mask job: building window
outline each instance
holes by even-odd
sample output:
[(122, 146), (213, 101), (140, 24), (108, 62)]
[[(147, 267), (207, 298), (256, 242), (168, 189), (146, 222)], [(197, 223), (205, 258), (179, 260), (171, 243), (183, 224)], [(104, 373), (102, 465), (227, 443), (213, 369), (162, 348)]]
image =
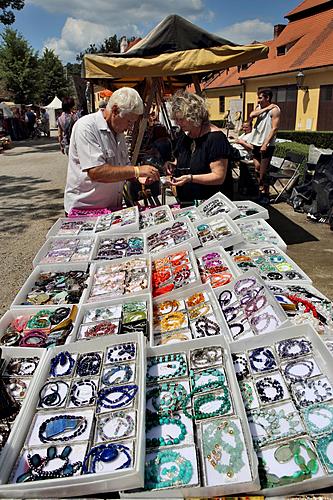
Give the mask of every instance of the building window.
[(224, 113), (225, 111), (225, 96), (219, 96), (219, 113)]
[(277, 47), (277, 56), (285, 55), (286, 53), (286, 46), (284, 45), (285, 46), (281, 46)]

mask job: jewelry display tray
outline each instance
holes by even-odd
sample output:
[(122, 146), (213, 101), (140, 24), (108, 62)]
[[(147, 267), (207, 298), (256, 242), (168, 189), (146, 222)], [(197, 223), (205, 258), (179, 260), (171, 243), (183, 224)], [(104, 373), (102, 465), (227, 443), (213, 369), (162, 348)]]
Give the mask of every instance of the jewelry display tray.
[(229, 226), (232, 231), (232, 234), (223, 236), (219, 239), (215, 238), (203, 244), (201, 244), (199, 236), (197, 236), (200, 245), (204, 248), (208, 248), (213, 245), (219, 245), (223, 248), (228, 248), (240, 243), (244, 241), (243, 237), (239, 228), (235, 221), (234, 221), (226, 214), (219, 214), (214, 216), (206, 217), (202, 217), (201, 221), (196, 221), (192, 224), (194, 225), (196, 236), (197, 234), (197, 227), (204, 224), (208, 224), (210, 226), (211, 223), (221, 223), (221, 226), (224, 220), (227, 226)]
[(249, 200), (246, 200), (242, 201), (234, 201), (235, 206), (239, 209), (239, 211), (246, 209), (247, 210), (255, 210), (258, 212), (244, 217), (239, 217), (237, 216), (235, 220), (236, 221), (244, 220), (245, 221), (259, 218), (267, 220), (269, 219), (269, 213), (267, 209), (266, 209), (254, 202)]
[[(136, 257), (141, 255), (147, 253), (147, 247), (145, 233), (144, 235), (142, 230), (136, 233), (127, 233), (115, 234), (113, 233), (108, 235), (104, 233), (98, 233), (95, 237), (95, 241), (90, 258), (89, 260), (95, 262), (112, 262), (117, 259), (102, 259), (104, 258), (96, 259), (96, 258), (100, 245), (101, 241), (105, 240), (108, 238), (114, 239), (123, 237), (128, 238), (137, 236), (143, 240), (143, 250), (142, 254), (135, 254)], [(125, 258), (129, 258), (126, 255)]]
[[(287, 245), (283, 239), (280, 236), (277, 231), (274, 230), (272, 226), (263, 219), (259, 218), (250, 220), (244, 219), (235, 220), (235, 222), (240, 228), (242, 233), (242, 225), (247, 224), (251, 226), (258, 227), (261, 225), (264, 231), (266, 231), (277, 240), (276, 246), (280, 249), (285, 252), (287, 251)], [(251, 248), (259, 244), (267, 243), (269, 245), (276, 244), (269, 241), (265, 242), (265, 240), (258, 240), (252, 243), (245, 240), (243, 242), (236, 245), (234, 245), (234, 249)]]
[[(238, 267), (234, 262), (228, 252), (218, 244), (215, 245), (202, 247), (198, 249), (195, 250), (195, 255), (197, 259), (209, 253), (213, 253), (215, 252), (220, 253), (223, 259), (225, 260), (228, 267), (234, 279), (240, 276), (240, 271)], [(225, 287), (227, 285), (223, 285), (223, 287), (218, 287), (216, 288), (221, 289)]]
[[(90, 264), (89, 278), (88, 279), (87, 286), (83, 292), (81, 299), (80, 304), (81, 305), (85, 303), (93, 304), (98, 301), (94, 299), (90, 300), (89, 301), (91, 289), (93, 285), (95, 273), (98, 267), (120, 265), (127, 262), (132, 260), (145, 258), (148, 270), (148, 274), (147, 279), (148, 284), (147, 288), (135, 292), (135, 295), (146, 293), (150, 290), (151, 276), (151, 258), (150, 254), (141, 254), (122, 258), (109, 261), (95, 261)], [(109, 297), (104, 294), (98, 302), (103, 302), (117, 298), (117, 296), (109, 296)], [(126, 297), (126, 293), (121, 295), (118, 295), (118, 297)]]
[(227, 374), (228, 382), (233, 399), (234, 405), (234, 415), (238, 416), (241, 420), (252, 478), (252, 482), (242, 483), (225, 484), (220, 486), (198, 486), (178, 488), (163, 489), (151, 491), (141, 489), (133, 491), (120, 491), (120, 497), (127, 500), (134, 498), (146, 499), (151, 498), (173, 498), (204, 497), (227, 496), (243, 492), (257, 491), (260, 486), (258, 472), (258, 463), (256, 454), (253, 447), (251, 435), (242, 400), (232, 363), (230, 349), (227, 343), (220, 334), (214, 337), (197, 339), (191, 341), (151, 348), (147, 348), (147, 357), (176, 353), (188, 353), (192, 350), (212, 346), (221, 346), (224, 351), (224, 358), (223, 365)]
[[(86, 265), (92, 260), (92, 254), (96, 244), (95, 235), (87, 236), (82, 236), (76, 235), (78, 236), (53, 236), (47, 239), (46, 241), (40, 249), (35, 256), (33, 260), (33, 265), (34, 269), (37, 265), (47, 266), (71, 263), (72, 264), (78, 263), (82, 263)], [(47, 254), (50, 250), (53, 242), (59, 242), (68, 240), (70, 239), (72, 240), (77, 239), (83, 242), (86, 240), (92, 240), (91, 248), (85, 259), (74, 261), (65, 262), (60, 262), (46, 263), (48, 262), (40, 263), (40, 262)]]
[(141, 214), (154, 214), (155, 212), (164, 211), (166, 215), (167, 219), (165, 222), (156, 224), (155, 226), (150, 226), (144, 227), (140, 229), (140, 234), (145, 233), (153, 227), (158, 227), (162, 225), (163, 224), (167, 224), (175, 221), (171, 208), (167, 205), (162, 205), (146, 210), (140, 211), (139, 214), (139, 219), (140, 221)]
[[(46, 309), (54, 311), (59, 308), (64, 306), (60, 305), (38, 306), (25, 306), (24, 309), (14, 306), (3, 315), (0, 319), (0, 341), (6, 329), (10, 324), (13, 320), (22, 315), (26, 316), (33, 315), (44, 309)], [(71, 342), (71, 337), (73, 333), (72, 331), (67, 337), (65, 342), (63, 345)], [(30, 348), (30, 357), (35, 351), (36, 347), (33, 347), (32, 351), (30, 346), (28, 348), (28, 352)], [(12, 349), (15, 349), (15, 353), (19, 346), (12, 346)], [(77, 319), (77, 314), (73, 323), (75, 326)], [(66, 304), (65, 307), (73, 307)], [(45, 348), (40, 348), (42, 352)], [(1, 346), (2, 349), (5, 346)]]
[[(79, 217), (74, 219), (63, 217), (65, 218), (59, 218), (53, 225), (49, 230), (46, 235), (46, 240), (51, 237), (70, 236), (76, 237), (74, 236), (95, 236), (95, 228), (97, 217)], [(89, 231), (85, 231), (76, 235), (74, 234), (59, 234), (59, 231), (62, 225), (62, 224), (72, 222), (80, 222), (82, 221), (94, 224), (93, 230)]]
[[(147, 339), (149, 343), (152, 341), (153, 335), (152, 331), (153, 317), (153, 310), (151, 294), (149, 293), (144, 293), (136, 296), (136, 294), (130, 295), (124, 295), (117, 298), (107, 300), (107, 301), (94, 302), (82, 304), (79, 310), (75, 321), (73, 330), (70, 334), (68, 342), (76, 342), (76, 339), (85, 314), (88, 310), (100, 308), (101, 307), (106, 308), (111, 306), (120, 305), (133, 302), (134, 299), (139, 301), (143, 300), (147, 301), (148, 309), (147, 307), (149, 328), (148, 332), (149, 338)], [(115, 334), (119, 341), (123, 338), (124, 334)], [(1, 321), (0, 323), (0, 332), (1, 330)], [(101, 337), (93, 337), (95, 339)], [(100, 319), (97, 323), (101, 321)], [(88, 340), (85, 341), (89, 342)]]
[[(31, 304), (25, 305), (23, 304), (28, 294), (32, 289), (39, 277), (41, 273), (46, 272), (44, 273), (57, 272), (82, 271), (87, 272), (88, 267), (88, 263), (65, 263), (61, 264), (39, 265), (34, 269), (25, 282), (15, 297), (10, 307), (16, 309), (21, 309), (23, 310), (28, 307), (31, 307)], [(81, 296), (79, 301), (76, 305), (78, 306), (83, 303), (84, 290)], [(59, 304), (58, 307), (66, 306), (70, 306), (75, 304)]]
[(97, 218), (95, 229), (95, 234), (103, 234), (103, 235), (119, 233), (127, 234), (128, 233), (139, 232), (139, 211), (138, 207), (128, 207), (135, 209), (135, 222), (123, 225), (120, 223), (115, 224), (108, 229), (101, 231), (97, 231), (98, 223), (106, 216), (111, 215), (111, 216), (115, 213), (119, 213), (129, 209), (118, 210), (109, 214), (102, 215)]
[[(200, 284), (187, 289), (186, 292), (182, 289), (177, 292), (172, 292), (172, 295), (168, 294), (157, 298), (153, 300), (153, 304), (159, 304), (165, 301), (172, 300), (182, 300), (186, 297), (189, 297), (197, 293), (207, 293), (219, 326), (221, 327), (222, 333), (218, 335), (211, 337), (212, 339), (216, 338), (225, 337), (225, 342), (230, 342), (231, 336), (228, 326), (224, 318), (219, 305), (215, 294), (213, 289), (209, 283), (204, 284)], [(154, 341), (154, 336), (152, 333), (152, 342), (149, 346), (154, 348), (160, 348), (160, 346), (155, 346)], [(192, 343), (195, 339), (193, 340), (185, 341), (185, 345), (186, 344), (192, 345)], [(174, 345), (184, 345), (184, 341), (179, 344)]]
[[(273, 294), (269, 289), (266, 282), (261, 278), (258, 272), (249, 270), (237, 276), (234, 281), (222, 287), (217, 288), (213, 289), (217, 301), (218, 301), (219, 295), (225, 291), (233, 292), (235, 284), (240, 280), (244, 280), (252, 278), (255, 278), (257, 282), (263, 286), (265, 296), (267, 300), (267, 304), (273, 308), (274, 312), (281, 322), (281, 324), (277, 329), (283, 328), (291, 324), (291, 323), (285, 312), (282, 308), (277, 302)], [(229, 333), (229, 341), (234, 342), (230, 329), (226, 321), (222, 312), (220, 312), (227, 326), (227, 330)], [(255, 335), (253, 336), (264, 335), (260, 334)], [(219, 309), (220, 307), (219, 303), (218, 305)]]
[(22, 405), (13, 425), (8, 440), (0, 452), (0, 486), (1, 484), (1, 475), (4, 467), (6, 454), (12, 447), (11, 443), (14, 435), (15, 437), (20, 431), (20, 422), (21, 420), (28, 410), (26, 409), (29, 404), (32, 392), (31, 388), (35, 385), (40, 378), (42, 371), (42, 367), (45, 366), (45, 361), (47, 354), (46, 349), (40, 348), (34, 348), (34, 349), (22, 347), (13, 347), (1, 346), (2, 355), (2, 359), (8, 360), (12, 358), (26, 358), (37, 357), (41, 359), (31, 379), (26, 395), (23, 400)]
[[(144, 464), (145, 448), (143, 444), (145, 440), (145, 385), (146, 363), (146, 348), (143, 336), (133, 333), (120, 336), (110, 336), (96, 339), (93, 343), (84, 341), (70, 344), (65, 347), (69, 353), (83, 353), (100, 350), (119, 343), (137, 342), (138, 350), (137, 364), (138, 376), (137, 380), (139, 388), (137, 395), (137, 430), (134, 449), (135, 465), (129, 471), (125, 469), (117, 470), (113, 473), (98, 473), (62, 478), (50, 479), (21, 483), (4, 484), (8, 479), (24, 444), (38, 402), (40, 390), (48, 377), (51, 359), (60, 352), (64, 350), (62, 345), (46, 351), (43, 350), (43, 358), (29, 390), (27, 398), (15, 423), (16, 432), (11, 434), (10, 438), (7, 442), (6, 453), (2, 454), (0, 464), (0, 497), (7, 498), (46, 498), (50, 497), (57, 498), (84, 495), (117, 491), (122, 488), (137, 488), (142, 486), (144, 482)], [(17, 357), (17, 349), (13, 353)], [(29, 355), (30, 350), (26, 349)]]
[[(292, 280), (294, 284), (312, 284), (312, 280), (295, 261), (288, 256), (285, 252), (274, 245), (262, 244), (257, 245), (250, 248), (245, 248), (244, 252), (254, 252), (257, 250), (261, 251), (265, 249), (273, 249), (279, 253), (287, 262), (292, 264), (293, 270), (301, 274), (305, 278), (300, 280), (300, 278)], [(282, 279), (278, 281), (281, 284), (287, 281), (289, 283), (291, 279)], [(241, 269), (239, 268), (240, 274), (243, 274)], [(267, 280), (268, 284), (269, 283), (274, 280)], [(233, 258), (232, 254), (231, 256), (232, 260)], [(232, 250), (229, 251), (232, 252)], [(237, 250), (234, 251), (237, 252)]]
[[(311, 342), (314, 349), (314, 356), (316, 361), (324, 376), (328, 376), (327, 377), (333, 386), (333, 376), (332, 355), (324, 343), (309, 323), (302, 325), (297, 325), (290, 327), (277, 330), (270, 334), (265, 334), (239, 341), (230, 343), (230, 348), (232, 353), (244, 353), (245, 351), (260, 347), (272, 346), (273, 342), (277, 342), (288, 339), (298, 337), (304, 337)], [(333, 486), (333, 475), (327, 475), (314, 479), (307, 479), (301, 482), (279, 487), (263, 489), (255, 493), (265, 496), (272, 497), (271, 496), (284, 498), (288, 495), (296, 495), (311, 491), (316, 491)]]
[(166, 297), (170, 296), (170, 293), (173, 294), (179, 291), (187, 290), (192, 287), (196, 285), (201, 284), (201, 280), (198, 267), (193, 248), (189, 243), (185, 243), (181, 245), (177, 245), (177, 247), (166, 250), (153, 254), (151, 258), (152, 262), (159, 259), (162, 259), (174, 253), (182, 252), (184, 251), (188, 252), (188, 255), (191, 263), (191, 267), (195, 275), (195, 280), (188, 284), (189, 285), (184, 285), (171, 291), (157, 297)]
[(210, 203), (215, 200), (217, 200), (223, 203), (230, 210), (227, 212), (222, 212), (218, 213), (218, 215), (222, 215), (226, 214), (232, 219), (233, 219), (240, 214), (239, 210), (235, 203), (233, 202), (227, 197), (220, 192), (219, 192), (214, 195), (200, 204), (199, 204), (198, 208), (203, 217), (207, 217), (203, 209), (206, 206)]
[[(323, 294), (323, 293), (313, 286), (305, 283), (305, 284), (300, 285), (314, 295), (319, 297), (331, 303), (332, 305), (332, 316), (333, 314), (333, 301)], [(323, 340), (333, 340), (333, 327), (332, 327), (325, 325), (324, 328), (324, 332), (320, 332), (320, 335), (323, 335)], [(286, 287), (295, 285), (294, 281), (284, 282), (282, 284), (278, 281), (274, 282), (274, 281), (268, 283), (269, 287), (274, 287), (274, 286), (283, 288)]]
[(191, 234), (190, 238), (180, 242), (176, 244), (173, 244), (160, 250), (156, 251), (150, 251), (150, 255), (155, 257), (155, 255), (166, 250), (167, 248), (171, 252), (178, 249), (180, 245), (189, 244), (194, 249), (201, 246), (200, 242), (197, 236), (195, 228), (193, 224), (187, 216), (177, 220), (173, 220), (167, 223), (164, 223), (151, 228), (146, 228), (145, 232), (147, 239), (147, 246), (148, 244), (148, 240), (151, 235), (155, 233), (159, 234), (164, 229), (171, 228), (175, 223), (179, 222), (183, 222), (187, 225), (189, 230)]

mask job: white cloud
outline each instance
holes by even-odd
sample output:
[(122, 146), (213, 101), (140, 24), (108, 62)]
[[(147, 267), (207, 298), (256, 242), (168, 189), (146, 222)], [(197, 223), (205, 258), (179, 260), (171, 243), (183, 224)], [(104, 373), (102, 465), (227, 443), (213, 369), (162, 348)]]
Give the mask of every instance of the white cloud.
[(203, 17), (211, 16), (210, 12), (205, 11), (203, 0), (144, 0), (140, 3), (135, 0), (94, 0), (93, 6), (91, 0), (28, 0), (28, 4), (33, 4), (51, 13), (60, 13), (68, 16), (59, 38), (53, 37), (45, 41), (44, 46), (54, 50), (64, 62), (75, 60), (75, 56), (86, 48), (92, 43), (98, 44), (106, 38), (115, 34), (119, 37), (123, 35), (130, 36), (145, 36), (158, 22), (171, 13), (178, 14), (194, 22)]
[(240, 44), (247, 44), (253, 42), (254, 40), (259, 41), (265, 41), (273, 39), (273, 31), (274, 29), (273, 24), (261, 21), (258, 19), (252, 19), (230, 25), (223, 28), (219, 30), (218, 34), (222, 37), (235, 43)]
[(107, 26), (69, 17), (66, 21), (61, 33), (61, 37), (57, 38), (53, 37), (48, 39), (44, 42), (44, 46), (54, 50), (57, 55), (65, 62), (70, 61), (74, 61), (77, 54), (93, 43), (97, 44), (103, 41), (106, 37), (110, 36), (110, 32)]

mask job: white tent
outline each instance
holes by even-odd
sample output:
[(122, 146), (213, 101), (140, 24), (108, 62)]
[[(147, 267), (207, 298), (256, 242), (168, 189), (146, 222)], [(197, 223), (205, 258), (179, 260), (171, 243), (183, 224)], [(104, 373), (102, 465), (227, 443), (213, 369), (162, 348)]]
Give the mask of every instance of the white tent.
[(49, 115), (50, 123), (50, 128), (55, 128), (57, 127), (56, 123), (55, 112), (56, 110), (60, 110), (62, 107), (62, 102), (56, 95), (53, 100), (46, 106), (45, 107), (47, 110)]
[(13, 117), (13, 113), (10, 108), (5, 102), (1, 102), (0, 104), (0, 108), (3, 112), (4, 117), (7, 118), (11, 118)]

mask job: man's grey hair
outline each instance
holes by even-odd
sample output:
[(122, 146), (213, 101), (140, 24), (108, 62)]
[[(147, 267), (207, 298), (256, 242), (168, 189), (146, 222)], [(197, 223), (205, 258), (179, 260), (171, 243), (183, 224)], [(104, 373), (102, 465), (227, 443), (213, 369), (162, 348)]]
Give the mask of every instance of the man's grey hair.
[(181, 118), (185, 119), (191, 122), (196, 126), (201, 126), (209, 121), (209, 114), (206, 102), (206, 100), (196, 94), (185, 92), (187, 91), (177, 91), (171, 99), (171, 119)]
[(132, 113), (139, 115), (143, 114), (144, 108), (143, 102), (138, 92), (134, 89), (126, 87), (124, 87), (115, 91), (110, 98), (108, 103), (107, 108), (111, 110), (114, 105), (117, 105), (121, 117), (127, 114)]

